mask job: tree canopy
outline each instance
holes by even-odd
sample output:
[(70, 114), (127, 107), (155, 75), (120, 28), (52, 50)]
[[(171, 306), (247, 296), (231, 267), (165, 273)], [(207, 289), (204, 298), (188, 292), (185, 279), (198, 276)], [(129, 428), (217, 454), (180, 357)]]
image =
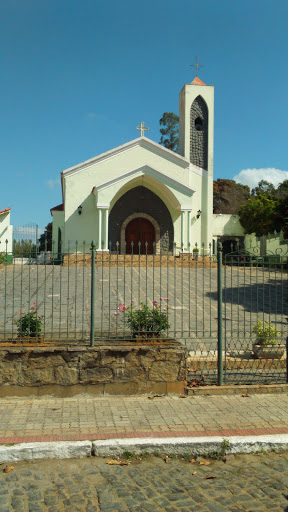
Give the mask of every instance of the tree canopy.
[(39, 240), (39, 250), (42, 251), (51, 251), (52, 249), (52, 222), (51, 222), (47, 224), (45, 228), (44, 233), (41, 234)]
[(261, 193), (270, 194), (274, 195), (276, 191), (275, 192), (275, 188), (273, 184), (268, 182), (265, 180), (261, 180), (256, 187), (251, 190), (251, 194), (252, 196), (256, 196), (259, 192)]
[(160, 144), (173, 151), (178, 152), (179, 142), (179, 117), (175, 114), (171, 112), (164, 112), (159, 122), (160, 126), (164, 126), (160, 130), (161, 135)]
[(288, 179), (283, 182), (276, 188), (269, 182), (262, 180), (252, 191), (252, 197), (239, 209), (239, 218), (241, 224), (247, 233), (251, 233), (255, 232), (257, 236), (266, 235), (270, 233), (283, 231), (284, 237), (288, 238)]
[(277, 213), (279, 209), (279, 200), (274, 196), (270, 194), (266, 194), (262, 192), (258, 192), (256, 196), (250, 198), (245, 205), (241, 206), (239, 212), (239, 216), (240, 222), (247, 233), (254, 233), (258, 236), (266, 235), (269, 233), (273, 233), (277, 226)]
[(237, 214), (240, 207), (246, 203), (250, 196), (250, 190), (248, 186), (237, 183), (233, 180), (225, 179), (216, 179), (218, 180), (213, 182), (213, 209), (214, 213), (231, 214)]

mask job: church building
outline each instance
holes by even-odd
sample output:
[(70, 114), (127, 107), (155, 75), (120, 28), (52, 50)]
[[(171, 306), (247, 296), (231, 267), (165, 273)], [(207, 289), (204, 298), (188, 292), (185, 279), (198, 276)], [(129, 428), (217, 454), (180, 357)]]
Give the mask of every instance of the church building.
[(70, 251), (75, 253), (76, 243), (78, 252), (83, 251), (83, 240), (89, 248), (91, 241), (95, 239), (97, 250), (130, 254), (135, 253), (148, 254), (164, 252), (177, 255), (180, 251), (189, 252), (196, 246), (205, 248), (205, 253), (209, 254), (209, 246), (215, 237), (213, 230), (213, 151), (214, 125), (214, 87), (205, 84), (197, 77), (189, 84), (184, 85), (180, 93), (179, 120), (179, 153), (174, 152), (153, 141), (146, 137), (144, 123), (141, 123), (141, 136), (133, 140), (63, 171), (61, 177), (63, 203), (51, 209), (53, 224), (54, 253)]

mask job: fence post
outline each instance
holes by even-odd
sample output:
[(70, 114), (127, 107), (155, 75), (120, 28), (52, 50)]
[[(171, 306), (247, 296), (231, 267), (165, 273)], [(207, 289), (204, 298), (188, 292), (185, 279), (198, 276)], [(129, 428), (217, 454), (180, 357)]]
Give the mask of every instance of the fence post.
[(286, 382), (288, 385), (288, 335), (286, 338)]
[(219, 386), (223, 385), (223, 358), (222, 354), (223, 346), (222, 318), (222, 244), (220, 243), (218, 244), (217, 259), (218, 264), (217, 267), (217, 278), (218, 312), (218, 345), (217, 349), (218, 367), (218, 384)]
[(91, 318), (90, 339), (90, 346), (94, 346), (94, 314), (95, 294), (95, 241), (93, 240), (91, 244)]

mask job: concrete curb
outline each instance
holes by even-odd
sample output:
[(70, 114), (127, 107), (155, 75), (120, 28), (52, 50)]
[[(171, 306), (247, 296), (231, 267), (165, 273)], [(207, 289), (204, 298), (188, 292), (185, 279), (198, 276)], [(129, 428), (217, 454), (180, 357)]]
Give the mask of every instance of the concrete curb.
[(3, 462), (24, 461), (40, 459), (51, 459), (55, 458), (59, 459), (74, 458), (80, 458), (90, 456), (92, 452), (92, 441), (61, 441), (59, 442), (45, 442), (23, 443), (12, 445), (0, 445), (0, 461)]
[(225, 454), (255, 453), (259, 451), (281, 451), (288, 450), (288, 434), (281, 434), (277, 435), (247, 436), (233, 436), (224, 438), (219, 436), (204, 437), (160, 438), (146, 438), (114, 439), (94, 441), (69, 441), (24, 443), (12, 445), (0, 445), (0, 462), (15, 462), (42, 459), (56, 459), (79, 458), (92, 456), (109, 457), (122, 455), (125, 451), (137, 455), (144, 453), (153, 455), (182, 455), (186, 453), (197, 456), (198, 455), (207, 456), (215, 452), (221, 453), (225, 448)]
[(188, 396), (212, 396), (235, 395), (240, 395), (244, 393), (250, 394), (261, 394), (284, 393), (288, 393), (288, 384), (280, 384), (256, 385), (250, 384), (252, 385), (239, 385), (207, 386), (200, 386), (196, 387), (186, 388), (186, 392)]
[(225, 440), (225, 454), (250, 453), (254, 453), (262, 450), (267, 452), (275, 450), (279, 451), (288, 449), (288, 434), (280, 434), (278, 435), (246, 436), (217, 437), (215, 436), (207, 437), (167, 438), (125, 439), (101, 440), (92, 442), (92, 455), (105, 457), (124, 454), (123, 452), (128, 451), (136, 455), (143, 453), (153, 454), (158, 453), (164, 455), (170, 454), (179, 455), (186, 453), (190, 453), (194, 455), (206, 455), (216, 452), (220, 452), (224, 449), (223, 442)]

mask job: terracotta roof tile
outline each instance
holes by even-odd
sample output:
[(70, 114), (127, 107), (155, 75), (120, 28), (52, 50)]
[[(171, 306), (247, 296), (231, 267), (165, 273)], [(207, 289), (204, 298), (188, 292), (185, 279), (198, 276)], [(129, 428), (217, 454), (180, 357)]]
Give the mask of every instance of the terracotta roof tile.
[(0, 215), (1, 214), (5, 213), (11, 210), (11, 208), (7, 208), (5, 209), (0, 211)]
[(196, 85), (206, 85), (204, 82), (197, 77), (195, 77), (193, 81), (192, 80), (191, 84)]
[(52, 211), (64, 211), (64, 207), (63, 203), (61, 204), (60, 204), (50, 209), (51, 215), (52, 213)]

